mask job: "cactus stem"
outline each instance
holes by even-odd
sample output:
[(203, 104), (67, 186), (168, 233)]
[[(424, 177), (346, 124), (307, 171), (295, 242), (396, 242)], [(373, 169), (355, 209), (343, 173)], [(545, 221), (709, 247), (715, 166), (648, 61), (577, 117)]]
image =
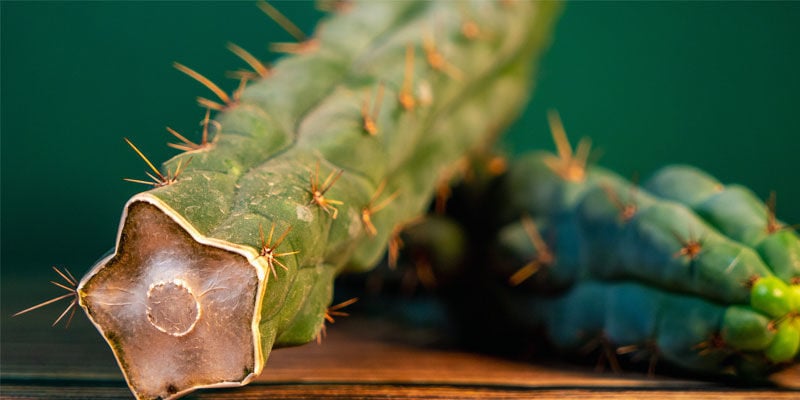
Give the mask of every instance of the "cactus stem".
[(382, 83), (378, 85), (376, 97), (371, 112), (369, 109), (369, 105), (371, 97), (371, 93), (367, 93), (361, 110), (361, 114), (363, 121), (363, 129), (371, 136), (376, 136), (379, 131), (377, 121), (381, 107), (384, 90), (384, 85)]
[(299, 251), (293, 251), (289, 252), (277, 253), (275, 251), (280, 245), (286, 237), (293, 227), (289, 226), (274, 243), (273, 240), (272, 242), (275, 226), (274, 222), (270, 229), (269, 235), (266, 239), (261, 225), (259, 225), (259, 229), (260, 239), (262, 244), (259, 255), (266, 258), (268, 266), (273, 275), (277, 280), (277, 272), (275, 267), (275, 263), (286, 271), (288, 271), (288, 267), (278, 260), (278, 258), (299, 253)]
[(260, 77), (264, 78), (269, 76), (270, 72), (268, 67), (254, 56), (250, 53), (241, 47), (233, 43), (229, 42), (226, 47), (237, 56), (247, 63), (258, 75)]
[(325, 194), (339, 178), (343, 172), (342, 168), (333, 171), (329, 174), (321, 185), (319, 183), (319, 162), (317, 162), (316, 167), (310, 178), (311, 188), (309, 192), (312, 196), (310, 203), (318, 205), (322, 210), (331, 215), (332, 219), (336, 219), (338, 215), (338, 210), (334, 205), (343, 205), (342, 201), (325, 198)]
[(66, 282), (66, 285), (55, 281), (50, 281), (50, 283), (69, 292), (33, 306), (13, 314), (13, 317), (27, 313), (34, 310), (65, 299), (72, 297), (72, 301), (53, 323), (52, 326), (56, 325), (65, 317), (67, 313), (71, 311), (70, 315), (66, 322), (65, 327), (69, 327), (71, 321), (74, 316), (78, 299), (77, 289), (77, 281), (65, 267), (64, 273), (53, 266), (53, 270)]

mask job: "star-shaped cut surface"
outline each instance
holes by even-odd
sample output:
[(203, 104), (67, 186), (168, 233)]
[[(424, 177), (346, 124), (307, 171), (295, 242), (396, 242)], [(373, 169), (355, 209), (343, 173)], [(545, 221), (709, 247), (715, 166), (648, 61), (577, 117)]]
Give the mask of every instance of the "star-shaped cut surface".
[(134, 201), (129, 206), (119, 239), (116, 253), (96, 267), (79, 287), (82, 306), (111, 346), (130, 386), (138, 398), (169, 398), (200, 387), (243, 384), (251, 378), (256, 368), (257, 358), (253, 326), (259, 281), (255, 268), (241, 254), (197, 242), (188, 232), (157, 207), (144, 201)]

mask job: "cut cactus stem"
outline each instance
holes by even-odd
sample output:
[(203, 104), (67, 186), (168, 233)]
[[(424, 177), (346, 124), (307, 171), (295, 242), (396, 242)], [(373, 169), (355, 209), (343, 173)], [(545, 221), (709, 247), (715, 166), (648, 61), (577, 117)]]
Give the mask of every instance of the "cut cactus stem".
[[(176, 63), (176, 68), (208, 87), (221, 102), (201, 98), (201, 105), (219, 112), (213, 120), (205, 119), (203, 140), (199, 146), (178, 134), (185, 152), (164, 163), (165, 176), (154, 167), (152, 190), (132, 196), (124, 208), (114, 252), (97, 263), (80, 282), (76, 291), (79, 303), (110, 346), (136, 398), (175, 398), (199, 388), (244, 385), (260, 374), (272, 348), (305, 344), (320, 335), (332, 296), (334, 277), (343, 272), (368, 270), (380, 260), (396, 227), (423, 215), (442, 176), (452, 176), (464, 154), (484, 147), (517, 115), (529, 95), (537, 61), (549, 42), (550, 32), (561, 6), (554, 2), (517, 2), (506, 4), (484, 2), (368, 1), (351, 3), (347, 11), (329, 16), (321, 23), (316, 36), (295, 46), (296, 54), (285, 57), (267, 71), (253, 73), (264, 77), (228, 95), (197, 71)], [(484, 35), (467, 38), (461, 28), (466, 17)], [(252, 55), (234, 47), (235, 52), (257, 67)], [(213, 138), (206, 138), (209, 123), (215, 127)], [(385, 199), (374, 198), (383, 190)]]
[(147, 193), (133, 197), (126, 207), (118, 237), (117, 252), (101, 261), (83, 278), (78, 287), (80, 303), (93, 323), (109, 342), (128, 383), (138, 397), (147, 398), (178, 396), (197, 388), (241, 385), (252, 380), (263, 367), (262, 345), (258, 342), (260, 314), (256, 306), (263, 298), (268, 267), (253, 249), (205, 237), (165, 204)]

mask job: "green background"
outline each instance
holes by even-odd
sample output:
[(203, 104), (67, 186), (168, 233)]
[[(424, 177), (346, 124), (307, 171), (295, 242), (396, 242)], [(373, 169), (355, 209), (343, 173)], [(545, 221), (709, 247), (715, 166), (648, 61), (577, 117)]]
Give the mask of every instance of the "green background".
[[(254, 2), (204, 3), (43, 3), (3, 1), (2, 6), (2, 141), (2, 285), (14, 285), (17, 275), (41, 275), (42, 284), (52, 277), (50, 265), (68, 266), (79, 276), (114, 243), (120, 211), (127, 198), (146, 187), (122, 181), (122, 177), (143, 178), (145, 166), (121, 139), (128, 136), (156, 162), (176, 153), (164, 145), (171, 138), (163, 128), (168, 125), (194, 138), (203, 112), (194, 102), (196, 95), (211, 96), (203, 87), (171, 67), (172, 61), (181, 61), (231, 90), (237, 82), (225, 78), (225, 72), (245, 65), (224, 48), (229, 40), (268, 60), (267, 43), (291, 39), (255, 7)], [(569, 3), (555, 35), (555, 41), (542, 66), (536, 95), (504, 143), (513, 153), (532, 148), (552, 148), (546, 124), (546, 109), (558, 109), (573, 140), (589, 135), (603, 154), (599, 162), (629, 177), (638, 172), (644, 178), (660, 166), (676, 162), (697, 164), (726, 182), (744, 183), (764, 198), (773, 189), (778, 192), (778, 215), (789, 222), (800, 222), (800, 189), (796, 175), (800, 150), (800, 3)], [(308, 3), (275, 3), (308, 33), (319, 14)]]

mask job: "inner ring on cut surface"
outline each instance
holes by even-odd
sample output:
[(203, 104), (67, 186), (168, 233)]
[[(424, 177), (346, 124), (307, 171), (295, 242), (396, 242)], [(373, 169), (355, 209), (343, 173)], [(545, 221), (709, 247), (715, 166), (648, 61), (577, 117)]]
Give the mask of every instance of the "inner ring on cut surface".
[(160, 331), (176, 337), (181, 337), (192, 331), (200, 317), (201, 311), (200, 305), (195, 297), (193, 292), (184, 280), (177, 278), (170, 281), (163, 281), (152, 283), (147, 290), (146, 311), (147, 318), (151, 325)]

